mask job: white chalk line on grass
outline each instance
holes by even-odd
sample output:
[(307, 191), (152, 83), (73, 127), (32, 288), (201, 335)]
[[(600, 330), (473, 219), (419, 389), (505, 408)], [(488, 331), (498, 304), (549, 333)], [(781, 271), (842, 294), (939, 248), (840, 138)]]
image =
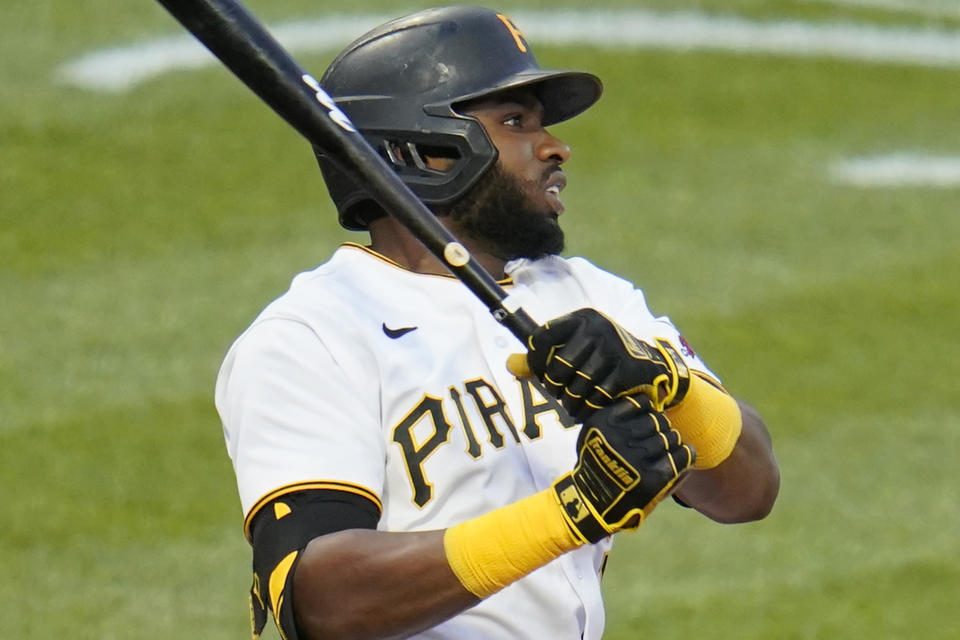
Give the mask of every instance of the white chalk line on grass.
[[(123, 92), (151, 79), (173, 71), (196, 69), (218, 64), (216, 58), (202, 45), (191, 36), (186, 35), (158, 38), (124, 46), (104, 49), (86, 54), (59, 67), (56, 73), (59, 79), (71, 85), (96, 91)], [(273, 36), (292, 53), (305, 53), (337, 50), (361, 33), (386, 20), (387, 16), (358, 15), (354, 16), (333, 16), (315, 20), (283, 23), (268, 27)]]
[(865, 187), (934, 187), (945, 188), (960, 187), (960, 156), (936, 156), (918, 153), (904, 153), (843, 159), (833, 164), (830, 169), (830, 176), (833, 181), (843, 184)]
[[(587, 45), (601, 48), (721, 51), (794, 57), (826, 57), (870, 63), (960, 68), (960, 32), (940, 29), (893, 28), (849, 23), (816, 23), (796, 21), (759, 21), (736, 17), (724, 17), (695, 12), (660, 13), (642, 10), (616, 11), (518, 11), (513, 16), (532, 42), (545, 45)], [(70, 85), (96, 91), (123, 92), (168, 72), (205, 67), (217, 63), (214, 57), (189, 35), (163, 38), (92, 52), (61, 65), (56, 71), (57, 79)], [(314, 20), (282, 23), (269, 27), (274, 36), (292, 53), (335, 51), (364, 31), (390, 18), (385, 15), (368, 14), (331, 16)]]

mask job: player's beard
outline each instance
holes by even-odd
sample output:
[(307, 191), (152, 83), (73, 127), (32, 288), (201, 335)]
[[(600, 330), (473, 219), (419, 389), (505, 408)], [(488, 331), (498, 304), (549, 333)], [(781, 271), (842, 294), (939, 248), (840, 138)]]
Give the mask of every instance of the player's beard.
[[(488, 173), (469, 189), (467, 193), (446, 211), (460, 233), (477, 244), (479, 248), (505, 261), (520, 258), (534, 259), (549, 255), (559, 254), (564, 249), (564, 234), (557, 221), (554, 212), (546, 207), (537, 209), (531, 201), (520, 180), (505, 173), (498, 165), (494, 165)], [(530, 183), (530, 192), (543, 186)]]

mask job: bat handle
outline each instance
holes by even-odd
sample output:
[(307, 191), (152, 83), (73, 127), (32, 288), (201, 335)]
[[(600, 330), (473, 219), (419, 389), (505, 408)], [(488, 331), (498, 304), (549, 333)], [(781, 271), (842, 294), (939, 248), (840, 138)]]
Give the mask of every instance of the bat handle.
[(538, 327), (537, 323), (521, 308), (517, 307), (514, 311), (510, 311), (504, 306), (500, 306), (492, 310), (492, 316), (507, 328), (526, 346), (527, 344), (527, 339)]
[(475, 260), (471, 259), (469, 263), (464, 266), (464, 271), (472, 271), (471, 277), (461, 279), (464, 283), (480, 300), (486, 304), (493, 317), (506, 328), (526, 347), (528, 343), (528, 339), (539, 326), (525, 310), (495, 281), (491, 275), (476, 264)]
[(459, 242), (432, 216), (408, 220), (407, 226), (429, 251), (442, 261), (449, 270), (485, 305), (496, 320), (512, 332), (515, 337), (526, 347), (530, 335), (540, 327), (504, 289), (464, 246)]

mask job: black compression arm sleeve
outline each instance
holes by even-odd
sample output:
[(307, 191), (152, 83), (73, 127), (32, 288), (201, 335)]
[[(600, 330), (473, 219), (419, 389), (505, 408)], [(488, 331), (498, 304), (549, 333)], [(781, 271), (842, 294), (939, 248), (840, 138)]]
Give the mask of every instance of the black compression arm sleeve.
[[(262, 506), (252, 520), (250, 529), (253, 549), (253, 585), (251, 589), (252, 618), (254, 637), (258, 636), (265, 626), (268, 610), (273, 612), (276, 621), (287, 640), (298, 640), (292, 605), (292, 580), (299, 554), (312, 539), (333, 532), (355, 528), (375, 529), (380, 516), (379, 508), (371, 501), (359, 495), (344, 491), (320, 489), (311, 489), (286, 494)], [(275, 602), (279, 611), (274, 610)]]

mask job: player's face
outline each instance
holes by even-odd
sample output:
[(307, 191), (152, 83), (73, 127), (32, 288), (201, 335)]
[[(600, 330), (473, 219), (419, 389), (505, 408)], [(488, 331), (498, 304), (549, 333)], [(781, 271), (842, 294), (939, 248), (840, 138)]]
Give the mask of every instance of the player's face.
[(495, 256), (505, 260), (521, 257), (534, 258), (563, 251), (564, 238), (557, 219), (564, 209), (561, 193), (566, 184), (566, 176), (560, 166), (570, 157), (569, 147), (549, 133), (542, 125), (543, 108), (531, 91), (517, 91), (473, 103), (463, 110), (481, 121), (499, 153), (498, 163), (451, 210), (450, 215), (459, 228)]
[(504, 172), (517, 180), (530, 200), (530, 206), (555, 219), (563, 212), (564, 208), (560, 195), (566, 184), (566, 177), (560, 166), (570, 158), (570, 150), (567, 145), (549, 133), (542, 125), (543, 107), (531, 90), (519, 90), (501, 94), (473, 104), (466, 111), (481, 122), (499, 153), (498, 163)]

